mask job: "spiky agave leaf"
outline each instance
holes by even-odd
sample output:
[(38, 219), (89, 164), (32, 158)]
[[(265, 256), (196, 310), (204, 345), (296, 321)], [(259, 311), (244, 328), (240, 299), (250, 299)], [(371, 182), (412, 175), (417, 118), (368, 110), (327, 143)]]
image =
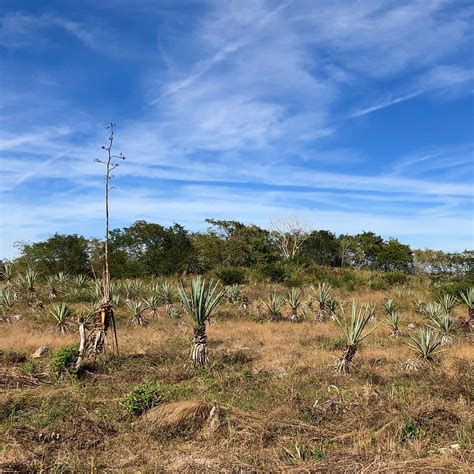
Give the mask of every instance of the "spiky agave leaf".
[(275, 293), (271, 293), (267, 299), (261, 299), (261, 303), (266, 307), (271, 319), (273, 320), (277, 320), (281, 318), (281, 312), (284, 302), (284, 298), (280, 295)]
[(56, 275), (47, 275), (45, 278), (46, 284), (49, 290), (49, 298), (52, 299), (56, 298), (58, 293), (58, 280)]
[(346, 374), (350, 372), (352, 361), (360, 343), (379, 327), (378, 325), (365, 332), (364, 331), (371, 318), (371, 315), (367, 304), (361, 305), (358, 309), (356, 302), (353, 300), (351, 310), (351, 315), (350, 319), (334, 315), (334, 318), (342, 329), (344, 333), (346, 341), (346, 348), (344, 352), (341, 356), (335, 368), (337, 372)]
[(128, 279), (124, 281), (123, 281), (121, 286), (124, 291), (126, 300), (128, 300), (134, 297), (138, 288), (135, 280)]
[(474, 287), (471, 287), (466, 290), (460, 292), (460, 296), (462, 301), (469, 309), (473, 309), (474, 307)]
[(238, 283), (231, 285), (227, 286), (225, 291), (226, 297), (231, 304), (236, 304), (239, 302), (241, 295), (241, 287)]
[(0, 275), (7, 283), (11, 283), (13, 280), (15, 275), (14, 272), (14, 268), (12, 264), (7, 262), (3, 264), (3, 268), (0, 271)]
[(35, 286), (36, 284), (39, 279), (39, 274), (36, 270), (29, 269), (23, 274), (19, 275), (19, 280), (21, 285), (31, 293), (35, 293)]
[(73, 283), (78, 289), (82, 289), (85, 288), (86, 284), (87, 284), (88, 278), (86, 275), (82, 274), (78, 274), (72, 279)]
[(50, 315), (53, 319), (55, 323), (55, 331), (63, 334), (69, 332), (68, 322), (72, 318), (74, 314), (74, 310), (65, 303), (61, 302), (52, 306), (50, 310)]
[(363, 305), (358, 308), (356, 302), (352, 300), (351, 313), (350, 319), (335, 315), (334, 317), (336, 321), (342, 329), (348, 346), (352, 345), (356, 346), (362, 342), (366, 338), (378, 328), (378, 325), (363, 333), (370, 319), (371, 315), (368, 309), (367, 305)]
[(55, 275), (59, 284), (63, 284), (67, 282), (70, 278), (69, 274), (61, 271), (62, 272), (59, 272)]
[(224, 292), (218, 290), (219, 281), (210, 280), (208, 284), (206, 280), (199, 276), (192, 279), (191, 284), (191, 291), (189, 295), (187, 293), (182, 282), (178, 289), (178, 293), (182, 300), (185, 310), (192, 318), (198, 328), (204, 327), (206, 322), (212, 314), (224, 295)]
[(128, 307), (133, 311), (132, 322), (132, 323), (136, 325), (141, 326), (145, 325), (146, 323), (142, 316), (143, 314), (144, 307), (143, 302), (142, 300), (128, 300), (127, 303)]
[(163, 304), (167, 305), (171, 305), (173, 302), (175, 294), (173, 285), (170, 283), (165, 281), (158, 286), (158, 293), (160, 297)]
[(297, 310), (303, 304), (301, 291), (295, 288), (291, 288), (288, 293), (285, 299), (286, 303), (289, 305), (292, 310)]
[(387, 317), (388, 323), (392, 330), (392, 336), (398, 337), (400, 334), (399, 326), (401, 322), (403, 319), (400, 314), (399, 311), (395, 310), (387, 314)]
[(441, 345), (446, 346), (452, 345), (453, 341), (451, 335), (453, 328), (453, 322), (449, 314), (450, 313), (446, 313), (438, 319), (432, 319), (430, 327), (436, 330), (442, 335), (441, 340)]
[(299, 308), (303, 305), (302, 295), (301, 291), (295, 288), (291, 288), (286, 296), (285, 301), (291, 309), (291, 313), (290, 320), (293, 322), (299, 322), (298, 312)]
[(324, 282), (323, 283), (319, 283), (317, 289), (313, 286), (311, 286), (311, 290), (312, 290), (316, 297), (318, 302), (324, 304), (328, 303), (331, 298), (332, 287), (328, 284)]
[(444, 311), (444, 313), (449, 315), (454, 307), (459, 301), (456, 297), (450, 294), (444, 294), (439, 303), (440, 303)]
[(435, 319), (436, 320), (440, 319), (442, 312), (442, 308), (440, 304), (435, 302), (430, 302), (432, 303), (427, 304), (425, 308), (425, 313), (427, 317), (431, 320)]
[(441, 349), (441, 342), (437, 332), (428, 327), (421, 327), (417, 335), (410, 335), (410, 341), (407, 342), (408, 346), (416, 353), (419, 359), (431, 362), (439, 354), (445, 351), (445, 349)]
[(152, 311), (153, 316), (156, 316), (156, 312), (158, 308), (160, 305), (160, 298), (158, 294), (154, 293), (152, 293), (149, 297), (144, 299), (143, 301), (146, 307), (147, 308)]
[(393, 299), (386, 299), (383, 304), (383, 307), (386, 313), (389, 315), (397, 310), (397, 308), (395, 302), (394, 303)]
[(3, 306), (6, 312), (7, 313), (12, 310), (16, 302), (16, 300), (15, 293), (8, 288), (2, 288), (0, 294), (1, 301), (0, 302), (1, 306)]
[(102, 279), (95, 279), (90, 281), (90, 287), (88, 291), (89, 296), (91, 300), (94, 304), (101, 302), (103, 298), (103, 284)]
[(121, 293), (117, 290), (109, 293), (110, 296), (110, 300), (113, 306), (113, 307), (117, 308), (123, 305), (124, 301), (124, 298)]

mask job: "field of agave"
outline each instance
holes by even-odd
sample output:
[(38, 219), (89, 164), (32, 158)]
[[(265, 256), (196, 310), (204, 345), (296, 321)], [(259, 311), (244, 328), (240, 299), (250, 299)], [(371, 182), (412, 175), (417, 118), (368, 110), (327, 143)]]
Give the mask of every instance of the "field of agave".
[(472, 461), (472, 399), (474, 382), (472, 338), (474, 289), (433, 298), (426, 279), (414, 277), (385, 291), (336, 289), (321, 281), (299, 288), (253, 281), (226, 286), (216, 280), (200, 277), (148, 280), (111, 280), (110, 297), (115, 316), (118, 348), (109, 330), (103, 352), (89, 351), (87, 363), (79, 364), (79, 320), (92, 335), (102, 297), (102, 282), (83, 275), (40, 275), (31, 269), (18, 274), (8, 263), (2, 270), (0, 344), (0, 470), (69, 472), (101, 470), (185, 472), (249, 472), (275, 470), (338, 472), (360, 472), (469, 471)]

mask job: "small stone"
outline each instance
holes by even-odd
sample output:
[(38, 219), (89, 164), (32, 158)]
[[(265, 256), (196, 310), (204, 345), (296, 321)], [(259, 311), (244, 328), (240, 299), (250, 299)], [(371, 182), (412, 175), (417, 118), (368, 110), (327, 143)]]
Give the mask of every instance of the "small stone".
[(34, 359), (41, 358), (49, 354), (50, 350), (47, 346), (40, 346), (31, 357)]
[(411, 323), (408, 324), (408, 329), (410, 330), (414, 330), (416, 328), (415, 324)]

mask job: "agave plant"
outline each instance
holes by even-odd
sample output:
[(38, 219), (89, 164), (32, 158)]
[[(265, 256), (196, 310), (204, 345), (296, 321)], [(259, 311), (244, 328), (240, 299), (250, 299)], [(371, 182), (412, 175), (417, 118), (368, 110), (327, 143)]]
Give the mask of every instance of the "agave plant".
[(388, 314), (387, 315), (388, 323), (392, 330), (391, 336), (395, 337), (399, 337), (401, 333), (400, 334), (399, 326), (402, 320), (399, 311), (395, 310)]
[(234, 284), (226, 287), (226, 294), (225, 292), (226, 297), (229, 302), (230, 303), (235, 305), (239, 304), (241, 297), (242, 289), (241, 291), (241, 286), (238, 284)]
[(431, 320), (435, 319), (436, 320), (441, 318), (442, 312), (442, 308), (440, 304), (435, 302), (431, 302), (426, 305), (425, 310), (425, 315)]
[(352, 360), (361, 342), (377, 329), (378, 325), (369, 330), (364, 332), (365, 329), (370, 319), (370, 313), (367, 305), (363, 305), (358, 308), (356, 302), (353, 300), (351, 310), (351, 315), (350, 319), (341, 317), (335, 315), (335, 319), (344, 332), (346, 347), (345, 351), (341, 356), (336, 366), (336, 371), (340, 373), (349, 373), (351, 369)]
[(451, 335), (453, 328), (453, 323), (449, 313), (446, 313), (438, 319), (431, 319), (432, 326), (431, 327), (439, 332), (442, 336), (440, 341), (442, 346), (449, 346), (453, 344), (453, 340)]
[(122, 289), (124, 290), (125, 296), (125, 300), (127, 303), (135, 296), (136, 292), (138, 289), (136, 282), (133, 280), (125, 280), (122, 284)]
[(133, 312), (132, 318), (131, 320), (132, 324), (138, 326), (142, 326), (146, 325), (146, 321), (143, 317), (144, 306), (142, 301), (140, 300), (129, 300), (128, 299), (127, 304), (129, 307)]
[(102, 301), (103, 295), (102, 280), (98, 279), (99, 280), (94, 280), (92, 281), (92, 285), (89, 291), (89, 295), (93, 304), (98, 303)]
[(459, 302), (458, 299), (454, 296), (450, 294), (444, 294), (439, 303), (443, 309), (445, 314), (449, 316), (451, 312), (455, 305)]
[(10, 313), (14, 306), (16, 302), (16, 298), (14, 293), (8, 288), (2, 288), (0, 293), (1, 303), (2, 308), (3, 306), (4, 312), (4, 318), (7, 322), (9, 319)]
[(327, 309), (329, 310), (330, 318), (331, 320), (335, 320), (335, 316), (334, 318), (338, 305), (339, 307), (339, 303), (334, 297), (330, 297), (330, 298), (327, 303)]
[(386, 313), (389, 314), (397, 310), (397, 308), (395, 302), (394, 303), (393, 299), (386, 299), (383, 304), (383, 308)]
[(56, 273), (56, 277), (59, 285), (60, 283), (61, 285), (65, 283), (69, 280), (69, 275), (65, 272), (61, 272), (63, 271)]
[(376, 304), (374, 303), (367, 303), (367, 308), (370, 316), (369, 318), (369, 322), (374, 323), (375, 323), (377, 319), (376, 316)]
[(58, 295), (58, 280), (56, 276), (54, 275), (49, 275), (45, 277), (46, 283), (46, 284), (49, 290), (49, 299), (56, 299)]
[(391, 336), (395, 337), (399, 337), (400, 335), (399, 325), (401, 321), (401, 317), (396, 305), (392, 299), (386, 299), (384, 303), (383, 307), (387, 317), (388, 323), (392, 330)]
[(468, 310), (468, 316), (467, 321), (471, 326), (474, 325), (474, 287), (470, 287), (470, 288), (462, 292), (460, 292), (461, 301), (467, 306)]
[(0, 271), (0, 275), (2, 278), (7, 284), (11, 284), (12, 283), (15, 276), (14, 271), (13, 265), (10, 263), (5, 263), (4, 262), (3, 267)]
[(194, 367), (204, 367), (207, 362), (207, 356), (206, 343), (207, 339), (205, 325), (216, 308), (224, 295), (224, 292), (218, 290), (219, 281), (215, 282), (212, 280), (208, 282), (200, 277), (195, 277), (191, 283), (191, 293), (188, 295), (182, 283), (178, 290), (179, 295), (181, 298), (185, 309), (192, 318), (195, 324), (194, 331), (194, 342), (191, 359)]
[(36, 284), (39, 278), (39, 274), (35, 270), (29, 269), (25, 272), (26, 273), (20, 275), (19, 278), (20, 284), (27, 290), (30, 295), (34, 294), (36, 292), (35, 287)]
[(63, 302), (56, 304), (50, 309), (50, 313), (55, 323), (55, 331), (63, 334), (69, 332), (69, 328), (68, 326), (69, 320), (73, 317), (74, 313), (73, 309), (68, 306)]
[(110, 300), (114, 308), (117, 308), (123, 305), (124, 301), (124, 299), (122, 295), (117, 291), (111, 291), (110, 294)]
[(172, 304), (174, 300), (174, 292), (173, 285), (168, 282), (164, 282), (158, 286), (158, 295), (160, 296), (161, 302), (167, 306)]
[(159, 309), (160, 303), (160, 298), (158, 294), (154, 293), (152, 293), (149, 297), (143, 300), (144, 303), (146, 307), (147, 308), (152, 311), (152, 316), (156, 318), (158, 307)]
[(80, 289), (84, 289), (87, 283), (88, 279), (86, 275), (82, 274), (77, 274), (72, 280), (76, 288)]
[(261, 302), (266, 309), (271, 320), (274, 321), (280, 320), (282, 316), (281, 311), (284, 304), (284, 300), (281, 295), (275, 293), (271, 293), (267, 299), (262, 299)]
[(298, 313), (299, 308), (301, 307), (303, 303), (302, 296), (300, 291), (294, 288), (292, 288), (288, 293), (285, 299), (286, 302), (291, 309), (290, 321), (295, 322), (300, 322), (301, 319)]
[(319, 283), (317, 289), (311, 285), (311, 288), (316, 297), (316, 298), (319, 303), (319, 308), (318, 312), (315, 317), (315, 321), (323, 321), (327, 317), (328, 305), (331, 300), (332, 295), (331, 294), (331, 290), (332, 290), (331, 286), (326, 283)]
[(434, 361), (437, 355), (444, 351), (441, 347), (441, 342), (437, 333), (437, 332), (428, 327), (429, 328), (420, 328), (420, 329), (417, 335), (410, 335), (410, 340), (408, 343), (409, 347), (417, 354), (417, 359), (409, 360), (404, 364), (405, 369), (410, 370), (416, 370)]

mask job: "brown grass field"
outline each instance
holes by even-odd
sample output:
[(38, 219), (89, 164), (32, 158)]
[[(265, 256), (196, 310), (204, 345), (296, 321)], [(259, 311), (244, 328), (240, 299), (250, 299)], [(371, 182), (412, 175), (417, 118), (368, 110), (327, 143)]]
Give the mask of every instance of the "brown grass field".
[[(52, 349), (79, 343), (75, 324), (71, 323), (71, 334), (55, 335), (46, 311), (32, 315), (24, 307), (16, 310), (23, 318), (0, 325), (0, 472), (328, 472), (473, 472), (472, 450), (474, 359), (472, 336), (456, 330), (453, 344), (432, 367), (406, 373), (401, 364), (414, 355), (407, 345), (409, 323), (424, 325), (424, 317), (416, 313), (408, 298), (400, 302), (404, 318), (401, 337), (393, 338), (386, 323), (369, 336), (355, 355), (353, 373), (338, 376), (332, 369), (342, 352), (341, 331), (334, 321), (315, 323), (309, 318), (301, 323), (258, 321), (252, 310), (243, 315), (228, 303), (222, 305), (208, 327), (209, 368), (197, 371), (188, 365), (192, 336), (192, 322), (186, 315), (179, 322), (160, 313), (154, 319), (147, 313), (148, 326), (136, 328), (128, 323), (130, 312), (125, 306), (117, 311), (121, 356), (113, 355), (111, 349), (97, 361), (96, 368), (78, 379), (70, 376), (56, 377), (48, 371), (49, 357), (30, 362), (28, 357), (42, 344)], [(142, 415), (132, 415), (124, 408), (123, 399), (134, 385), (157, 380), (170, 389), (170, 397)], [(388, 295), (400, 300), (396, 293), (367, 291), (337, 293), (339, 299), (377, 303), (377, 321), (383, 321), (380, 305)], [(251, 298), (270, 290), (260, 287), (246, 288)], [(464, 314), (465, 309), (459, 305), (454, 312), (455, 320)]]

